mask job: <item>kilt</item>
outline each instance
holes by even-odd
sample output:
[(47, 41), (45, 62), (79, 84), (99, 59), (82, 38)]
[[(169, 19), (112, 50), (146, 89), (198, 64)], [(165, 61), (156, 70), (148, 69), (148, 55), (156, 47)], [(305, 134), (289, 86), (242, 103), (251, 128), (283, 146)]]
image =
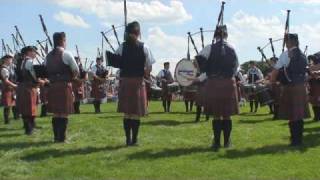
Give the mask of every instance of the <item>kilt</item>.
[(205, 98), (206, 100), (205, 91), (205, 84), (200, 84), (199, 86), (198, 84), (198, 89), (196, 93), (195, 101), (197, 106), (204, 106), (205, 104)]
[(96, 80), (92, 81), (92, 87), (91, 96), (95, 99), (96, 99), (100, 100), (105, 98), (106, 96), (106, 89), (104, 87), (105, 84), (100, 82)]
[(235, 115), (239, 113), (238, 99), (236, 81), (232, 78), (209, 78), (206, 84), (205, 89), (205, 110), (209, 115), (213, 115), (215, 117), (229, 117), (233, 115)]
[(169, 90), (167, 85), (163, 85), (162, 88), (162, 94), (161, 99), (164, 101), (171, 101), (173, 96), (171, 92)]
[(197, 92), (195, 91), (184, 91), (183, 94), (184, 100), (187, 101), (195, 101), (196, 100), (196, 96)]
[(288, 120), (295, 121), (310, 117), (310, 113), (307, 100), (307, 93), (306, 88), (304, 84), (297, 84), (295, 85), (287, 85), (282, 87), (282, 90), (280, 98), (279, 111), (279, 118)]
[(119, 92), (118, 111), (118, 112), (126, 114), (126, 115), (135, 116), (141, 117), (147, 115), (147, 97), (145, 85), (143, 78), (122, 78), (120, 82)]
[(320, 82), (314, 82), (310, 83), (310, 95), (309, 99), (311, 104), (314, 106), (320, 106)]
[(49, 87), (45, 85), (43, 86), (41, 86), (40, 89), (40, 99), (42, 104), (47, 104), (48, 102), (48, 89)]
[(3, 87), (2, 91), (1, 104), (5, 107), (11, 107), (16, 105), (15, 98), (15, 90), (13, 88), (7, 87)]
[(83, 82), (77, 81), (73, 81), (72, 83), (72, 87), (75, 100), (74, 98), (75, 103), (76, 102), (80, 102), (84, 97), (84, 86)]
[(55, 83), (51, 83), (48, 92), (48, 112), (56, 114), (72, 114), (74, 110), (73, 104), (74, 100), (74, 98), (72, 90), (72, 84), (69, 82), (53, 82)]
[(37, 91), (36, 86), (32, 83), (20, 83), (17, 88), (17, 108), (19, 113), (23, 116), (36, 116), (37, 114)]

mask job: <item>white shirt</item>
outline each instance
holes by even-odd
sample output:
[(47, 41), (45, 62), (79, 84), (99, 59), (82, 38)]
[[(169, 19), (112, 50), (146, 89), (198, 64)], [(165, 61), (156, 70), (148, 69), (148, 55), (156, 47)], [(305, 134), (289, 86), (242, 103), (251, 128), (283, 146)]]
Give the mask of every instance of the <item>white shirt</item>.
[(264, 77), (263, 74), (259, 68), (255, 67), (253, 68), (249, 68), (249, 69), (247, 73), (248, 78), (250, 76), (257, 75), (261, 81)]
[[(62, 50), (63, 50), (63, 59), (62, 59), (64, 64), (69, 66), (73, 72), (79, 73), (79, 68), (76, 62), (72, 53), (68, 51), (64, 50), (64, 48), (62, 47), (56, 47), (58, 48)], [(47, 59), (45, 60), (45, 64), (46, 66)]]
[(28, 71), (29, 71), (29, 72), (35, 80), (36, 78), (37, 80), (35, 71), (33, 67), (33, 59), (29, 57), (26, 57), (25, 62), (26, 60), (25, 65), (23, 68), (24, 62), (23, 64), (22, 62), (21, 69), (25, 68), (24, 69)]
[(10, 73), (7, 66), (3, 66), (5, 67), (1, 69), (1, 77), (4, 79), (8, 79), (10, 75)]
[(289, 64), (290, 63), (289, 52), (290, 51), (298, 47), (294, 47), (289, 50), (284, 51), (280, 56), (279, 59), (275, 65), (274, 68), (278, 70), (282, 68), (283, 67), (287, 67)]
[[(150, 49), (147, 45), (144, 44), (144, 52), (146, 59), (145, 68), (151, 68), (154, 63), (156, 62)], [(122, 55), (123, 49), (123, 45), (122, 43), (116, 51), (115, 54), (120, 55)], [(107, 55), (106, 57), (106, 61), (107, 67), (109, 63), (108, 62)]]

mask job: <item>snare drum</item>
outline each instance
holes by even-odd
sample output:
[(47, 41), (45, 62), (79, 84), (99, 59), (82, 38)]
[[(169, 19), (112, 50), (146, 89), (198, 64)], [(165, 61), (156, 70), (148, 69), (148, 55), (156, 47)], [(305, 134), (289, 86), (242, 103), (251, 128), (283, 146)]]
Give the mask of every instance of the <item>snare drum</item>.
[(255, 94), (255, 90), (256, 86), (253, 84), (242, 84), (241, 87), (243, 90), (246, 96), (248, 97)]
[(175, 83), (168, 84), (168, 92), (171, 94), (177, 93), (179, 90), (179, 84), (177, 82), (173, 82)]
[(257, 85), (256, 90), (257, 97), (259, 102), (261, 106), (269, 105), (274, 103), (274, 99), (272, 97), (270, 93), (270, 89), (267, 86), (263, 85)]
[(156, 86), (152, 86), (151, 89), (151, 98), (153, 99), (157, 99), (161, 98), (162, 94), (162, 89), (160, 87)]

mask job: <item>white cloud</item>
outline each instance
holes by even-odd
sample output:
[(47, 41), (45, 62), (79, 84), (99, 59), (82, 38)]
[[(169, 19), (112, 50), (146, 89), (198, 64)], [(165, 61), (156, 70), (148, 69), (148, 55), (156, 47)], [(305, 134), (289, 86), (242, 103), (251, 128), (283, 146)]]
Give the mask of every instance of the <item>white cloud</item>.
[(71, 14), (71, 13), (60, 11), (60, 12), (54, 15), (54, 19), (66, 25), (77, 27), (85, 28), (89, 28), (91, 26), (83, 20), (80, 16)]
[(171, 70), (173, 71), (177, 62), (179, 62), (181, 59), (186, 57), (187, 49), (187, 40), (185, 37), (179, 36), (175, 36), (167, 34), (160, 28), (158, 27), (153, 27), (148, 30), (148, 36), (145, 42), (150, 47), (152, 51), (154, 56), (156, 57), (157, 63), (155, 64), (153, 73), (157, 73), (163, 66), (163, 62), (167, 61), (171, 62)]
[[(153, 24), (157, 23), (162, 24), (182, 23), (192, 19), (191, 15), (187, 13), (183, 5), (182, 1), (173, 0), (167, 5), (163, 3), (158, 0), (153, 0), (149, 1), (145, 1), (141, 2), (135, 1), (131, 1), (127, 2), (128, 16), (129, 20), (137, 20)], [(123, 2), (118, 0), (54, 0), (54, 2), (63, 7), (68, 8), (73, 8), (80, 9), (82, 12), (95, 15), (104, 21), (110, 23), (119, 22), (119, 21), (123, 22)]]
[(273, 0), (271, 1), (276, 1), (290, 3), (297, 3), (312, 4), (320, 4), (320, 1), (318, 0)]

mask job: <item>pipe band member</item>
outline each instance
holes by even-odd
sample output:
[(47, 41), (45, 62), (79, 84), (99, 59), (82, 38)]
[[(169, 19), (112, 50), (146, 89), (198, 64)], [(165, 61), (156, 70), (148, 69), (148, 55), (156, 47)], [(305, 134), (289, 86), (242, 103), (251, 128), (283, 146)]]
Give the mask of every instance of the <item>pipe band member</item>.
[(48, 78), (51, 84), (48, 93), (48, 112), (53, 113), (52, 124), (54, 136), (54, 142), (65, 142), (66, 138), (66, 133), (68, 121), (68, 115), (74, 112), (74, 106), (73, 108), (74, 99), (72, 89), (72, 79), (79, 74), (79, 69), (77, 64), (72, 53), (65, 50), (66, 46), (66, 34), (63, 32), (56, 32), (53, 36), (54, 45), (54, 49), (47, 55), (45, 64), (47, 69), (48, 74)]
[(15, 97), (15, 91), (17, 87), (17, 85), (15, 81), (16, 77), (15, 72), (13, 66), (13, 56), (9, 55), (6, 55), (1, 58), (2, 67), (1, 65), (1, 70), (2, 90), (2, 98), (1, 102), (4, 107), (3, 109), (4, 123), (9, 125), (10, 121), (9, 117), (10, 113), (10, 109), (11, 107), (14, 117), (14, 119), (17, 119), (17, 115)]
[(236, 73), (239, 65), (237, 55), (233, 47), (226, 41), (228, 36), (227, 28), (224, 24), (223, 26), (218, 26), (214, 34), (215, 42), (211, 45), (206, 46), (198, 55), (206, 59), (206, 73), (203, 73), (199, 76), (197, 81), (202, 81), (207, 80), (205, 88), (206, 99), (205, 102), (205, 110), (208, 114), (213, 116), (212, 126), (214, 135), (214, 138), (212, 146), (213, 150), (217, 151), (220, 147), (220, 140), (221, 134), (223, 131), (224, 139), (224, 147), (227, 148), (231, 146), (231, 142), (230, 137), (232, 129), (232, 125), (231, 116), (239, 113), (237, 89), (235, 78)]
[(174, 80), (171, 72), (170, 71), (170, 64), (169, 62), (165, 62), (164, 65), (164, 69), (162, 70), (158, 73), (157, 77), (160, 83), (160, 87), (162, 88), (162, 95), (161, 100), (162, 98), (162, 103), (164, 110), (164, 112), (170, 112), (171, 103), (172, 99), (172, 92), (169, 91), (168, 85), (174, 82)]
[(33, 62), (35, 61), (37, 48), (32, 46), (28, 46), (24, 48), (21, 51), (23, 58), (21, 66), (19, 71), (21, 72), (21, 82), (19, 82), (17, 90), (17, 98), (18, 110), (22, 117), (26, 135), (30, 135), (34, 132), (33, 131), (36, 126), (35, 122), (35, 118), (37, 114), (37, 89), (39, 82), (39, 80), (37, 79), (35, 71), (33, 67)]
[(146, 89), (144, 79), (144, 75), (146, 72), (150, 73), (152, 69), (152, 65), (155, 61), (149, 47), (139, 40), (141, 34), (139, 22), (135, 22), (129, 23), (126, 29), (127, 36), (125, 41), (114, 54), (107, 51), (107, 66), (112, 66), (120, 69), (120, 82), (119, 93), (118, 112), (124, 113), (124, 117), (123, 124), (126, 137), (126, 142), (127, 146), (132, 146), (137, 145), (138, 140), (138, 136), (140, 124), (140, 118), (147, 115), (147, 100)]
[[(310, 102), (312, 105), (313, 110), (314, 114), (314, 121), (320, 121), (320, 75), (315, 72), (310, 71), (309, 85), (310, 87)], [(309, 61), (311, 61), (311, 67), (319, 66), (320, 64), (320, 52), (313, 55), (308, 56)]]
[(286, 81), (282, 81), (282, 91), (280, 99), (279, 110), (279, 118), (289, 120), (289, 126), (291, 137), (291, 146), (298, 146), (302, 145), (303, 135), (304, 123), (303, 119), (310, 116), (307, 100), (306, 82), (307, 64), (307, 60), (304, 54), (299, 47), (299, 40), (297, 34), (286, 34), (285, 40), (286, 46), (288, 50), (281, 54), (275, 68), (272, 73), (272, 82), (275, 83), (281, 69), (285, 69), (287, 76)]
[(92, 67), (92, 71), (91, 72), (93, 77), (92, 86), (91, 96), (94, 98), (94, 102), (93, 102), (95, 110), (95, 113), (100, 113), (101, 111), (100, 106), (103, 99), (107, 97), (107, 92), (106, 85), (108, 73), (107, 69), (103, 66), (103, 60), (101, 57), (97, 57), (96, 60), (96, 65)]
[[(260, 69), (257, 67), (255, 62), (250, 60), (249, 65), (250, 66), (247, 73), (248, 81), (249, 84), (254, 84), (258, 83), (262, 80), (264, 79), (263, 75)], [(249, 96), (250, 106), (250, 111), (251, 113), (254, 112), (256, 113), (258, 109), (259, 103), (257, 95), (251, 95)], [(255, 106), (254, 111), (253, 109), (253, 105)]]
[(72, 82), (72, 86), (74, 97), (74, 113), (76, 114), (80, 114), (80, 107), (81, 101), (85, 98), (85, 94), (84, 85), (85, 83), (88, 79), (88, 75), (86, 71), (84, 69), (82, 65), (81, 60), (79, 57), (74, 57), (75, 60), (79, 68), (79, 74), (74, 78)]

